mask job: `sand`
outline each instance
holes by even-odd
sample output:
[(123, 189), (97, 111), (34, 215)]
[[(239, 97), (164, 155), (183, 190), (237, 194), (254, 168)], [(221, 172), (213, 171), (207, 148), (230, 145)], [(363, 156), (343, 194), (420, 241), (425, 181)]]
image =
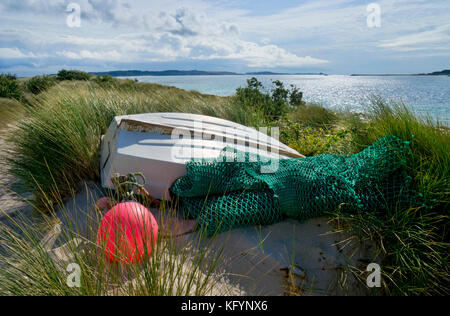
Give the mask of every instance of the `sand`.
[[(31, 211), (32, 209), (27, 201), (33, 196), (25, 192), (21, 193), (21, 197), (14, 192), (14, 186), (17, 182), (17, 179), (9, 173), (11, 167), (5, 160), (10, 154), (8, 145), (5, 140), (6, 135), (5, 131), (0, 131), (0, 141), (1, 155), (2, 159), (0, 161), (0, 221), (4, 220), (5, 215), (15, 217), (19, 211), (28, 215), (26, 216), (31, 216)], [(9, 129), (10, 131), (13, 127), (11, 125)]]
[[(286, 295), (290, 294), (303, 295), (363, 295), (367, 293), (362, 283), (357, 280), (349, 270), (349, 266), (358, 267), (363, 270), (372, 256), (371, 248), (367, 244), (363, 247), (356, 241), (346, 247), (339, 241), (348, 240), (348, 236), (338, 233), (333, 233), (334, 228), (327, 218), (315, 218), (302, 223), (294, 220), (288, 220), (270, 226), (239, 229), (220, 234), (217, 238), (215, 249), (223, 249), (227, 261), (224, 267), (224, 273), (229, 276), (232, 283), (237, 282), (242, 289), (249, 295)], [(185, 239), (191, 239), (193, 235), (186, 235)]]

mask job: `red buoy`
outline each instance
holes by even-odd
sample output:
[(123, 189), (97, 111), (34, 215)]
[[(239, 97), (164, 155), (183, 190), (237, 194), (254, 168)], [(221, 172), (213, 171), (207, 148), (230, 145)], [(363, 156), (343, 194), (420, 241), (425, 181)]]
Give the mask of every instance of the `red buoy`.
[(153, 248), (155, 246), (158, 234), (158, 226), (154, 217), (150, 211), (141, 204), (134, 202), (124, 202), (116, 205), (105, 215), (100, 224), (97, 239), (98, 245), (105, 251), (105, 255), (109, 262), (116, 263), (119, 261), (127, 263), (135, 263), (150, 255)]

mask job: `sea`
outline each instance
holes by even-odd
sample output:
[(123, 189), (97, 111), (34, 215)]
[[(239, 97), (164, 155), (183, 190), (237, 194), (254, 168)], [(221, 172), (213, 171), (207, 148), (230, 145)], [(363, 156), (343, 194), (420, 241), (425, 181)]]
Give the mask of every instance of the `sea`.
[(293, 85), (299, 88), (303, 93), (303, 100), (318, 103), (330, 108), (338, 110), (347, 110), (355, 112), (366, 112), (369, 107), (371, 98), (378, 95), (387, 101), (402, 102), (423, 118), (427, 117), (444, 125), (450, 126), (450, 76), (375, 76), (317, 75), (226, 75), (222, 76), (151, 76), (127, 77), (144, 82), (149, 82), (172, 86), (187, 90), (194, 90), (202, 93), (223, 96), (230, 96), (234, 94), (237, 88), (246, 86), (246, 80), (252, 77), (257, 77), (267, 90), (273, 87), (272, 81), (277, 80), (282, 81), (286, 87)]

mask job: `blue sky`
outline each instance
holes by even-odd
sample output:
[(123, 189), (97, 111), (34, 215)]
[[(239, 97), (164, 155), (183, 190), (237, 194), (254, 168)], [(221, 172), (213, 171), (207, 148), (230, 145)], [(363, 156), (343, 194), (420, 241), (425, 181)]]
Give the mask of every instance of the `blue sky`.
[[(259, 71), (308, 72), (324, 72), (332, 74), (371, 73), (409, 73), (428, 72), (450, 68), (450, 0), (382, 0), (378, 1), (344, 0), (176, 0), (0, 0), (0, 72), (11, 72), (23, 76), (55, 72), (62, 68), (80, 69), (88, 71), (100, 71), (124, 69), (154, 70), (175, 69), (223, 70), (241, 72)], [(70, 3), (79, 4), (81, 11), (81, 27), (69, 27), (67, 7)], [(375, 3), (380, 9), (380, 27), (368, 27), (367, 18), (375, 11), (367, 10), (370, 3)]]

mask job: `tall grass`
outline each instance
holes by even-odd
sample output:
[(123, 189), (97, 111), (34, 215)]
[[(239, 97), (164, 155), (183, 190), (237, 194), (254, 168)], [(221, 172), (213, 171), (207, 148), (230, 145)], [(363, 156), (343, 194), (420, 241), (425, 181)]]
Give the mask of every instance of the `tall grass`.
[(15, 124), (18, 120), (22, 119), (26, 111), (24, 105), (18, 101), (14, 99), (0, 98), (0, 132), (9, 128), (9, 124)]
[(291, 110), (285, 118), (280, 123), (281, 127), (281, 137), (282, 141), (306, 156), (314, 156), (325, 153), (338, 154), (350, 154), (358, 151), (355, 145), (355, 136), (361, 137), (361, 133), (365, 128), (365, 124), (359, 115), (346, 112), (335, 112), (320, 105), (315, 103), (305, 103)]
[(383, 269), (387, 293), (405, 295), (430, 295), (437, 294), (446, 295), (450, 294), (450, 282), (449, 259), (450, 249), (448, 231), (450, 203), (449, 191), (450, 171), (450, 140), (448, 128), (430, 119), (421, 119), (403, 104), (388, 104), (379, 98), (374, 98), (372, 110), (369, 116), (365, 139), (359, 138), (362, 147), (381, 137), (392, 135), (411, 141), (411, 157), (408, 161), (408, 174), (412, 176), (419, 204), (415, 203), (410, 207), (401, 207), (397, 205), (391, 205), (386, 212), (378, 212), (371, 214), (355, 214), (335, 213), (336, 218), (347, 223), (346, 228), (360, 237), (377, 241), (383, 259)]
[(292, 121), (300, 124), (304, 127), (331, 128), (335, 126), (339, 118), (338, 115), (331, 110), (326, 108), (319, 104), (312, 103), (308, 103), (298, 107), (289, 113), (288, 117)]
[(434, 206), (441, 210), (448, 209), (449, 198), (450, 164), (450, 130), (445, 126), (428, 118), (422, 120), (403, 104), (396, 104), (388, 105), (378, 98), (373, 101), (373, 107), (370, 118), (369, 133), (368, 143), (382, 135), (395, 135), (402, 139), (412, 141), (412, 159), (409, 161), (410, 165), (410, 171), (414, 176), (415, 182), (419, 191), (425, 194), (425, 199), (429, 201), (436, 199)]

